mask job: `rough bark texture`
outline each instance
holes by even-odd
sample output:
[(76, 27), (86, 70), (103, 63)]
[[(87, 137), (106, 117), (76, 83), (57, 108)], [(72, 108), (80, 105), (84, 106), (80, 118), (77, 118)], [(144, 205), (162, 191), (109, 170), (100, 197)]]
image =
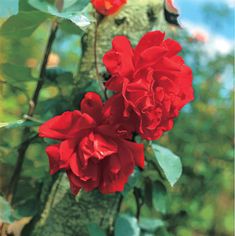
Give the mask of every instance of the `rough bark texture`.
[[(103, 229), (107, 229), (111, 226), (116, 215), (120, 194), (107, 195), (103, 195), (96, 191), (88, 193), (80, 192), (76, 199), (71, 195), (67, 178), (64, 174), (59, 174), (56, 178), (49, 183), (45, 184), (41, 199), (41, 209), (39, 213), (25, 229), (23, 235), (38, 236), (88, 236), (87, 224), (94, 223), (100, 225)], [(134, 45), (135, 45), (143, 34), (153, 29), (157, 29), (164, 30), (165, 24), (163, 13), (163, 0), (129, 0), (118, 14), (104, 18), (99, 25), (97, 37), (97, 58), (99, 70), (101, 73), (105, 71), (102, 64), (102, 58), (104, 53), (111, 48), (111, 41), (114, 35), (127, 35)], [(94, 61), (94, 27), (90, 27), (89, 31), (83, 39), (83, 43), (84, 53), (81, 61), (79, 77), (80, 81), (95, 79), (96, 75)]]
[[(97, 39), (97, 59), (99, 70), (102, 74), (105, 70), (103, 66), (102, 59), (105, 52), (109, 50), (112, 46), (111, 42), (114, 36), (119, 35), (126, 35), (131, 41), (133, 46), (136, 45), (143, 34), (153, 29), (165, 30), (166, 25), (165, 23), (163, 7), (163, 0), (129, 0), (127, 4), (115, 15), (109, 16), (102, 19), (100, 24), (98, 28)], [(89, 79), (96, 79), (96, 73), (94, 63), (94, 37), (95, 31), (94, 27), (90, 27), (87, 35), (83, 39), (84, 54), (81, 63), (80, 71), (79, 76), (82, 80), (86, 78)]]

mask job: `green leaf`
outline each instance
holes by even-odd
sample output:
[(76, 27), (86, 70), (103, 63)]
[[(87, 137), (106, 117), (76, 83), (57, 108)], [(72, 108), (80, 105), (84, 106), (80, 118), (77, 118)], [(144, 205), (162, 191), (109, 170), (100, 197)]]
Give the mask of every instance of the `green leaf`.
[(71, 6), (77, 2), (77, 0), (64, 0), (63, 3), (63, 9), (65, 9)]
[[(67, 12), (72, 12), (77, 13), (75, 12), (82, 11), (90, 2), (90, 0), (65, 0), (64, 9), (66, 9)], [(74, 4), (70, 4), (73, 2), (74, 2)]]
[(140, 234), (140, 229), (138, 225), (137, 220), (136, 218), (128, 215), (122, 214), (120, 214), (117, 219), (115, 223), (115, 227), (114, 234), (116, 236), (122, 236), (126, 235), (131, 236), (139, 236)]
[(20, 12), (19, 14), (12, 16), (6, 21), (3, 23), (0, 29), (0, 35), (6, 37), (8, 37), (17, 39), (21, 37), (26, 37), (30, 36), (43, 21), (47, 18), (48, 18), (48, 15), (44, 13), (36, 11), (28, 11), (24, 12)]
[(32, 77), (31, 73), (31, 69), (26, 67), (21, 66), (9, 63), (3, 63), (5, 64), (0, 64), (0, 72), (4, 74), (7, 78), (8, 81), (20, 82), (25, 81), (31, 81), (36, 80)]
[(64, 31), (65, 33), (79, 35), (83, 34), (83, 31), (72, 22), (69, 20), (66, 19), (62, 21), (60, 25), (60, 29)]
[(12, 211), (10, 204), (1, 196), (0, 197), (0, 221), (4, 222), (5, 223), (11, 223), (13, 222), (13, 218)]
[(133, 189), (139, 178), (141, 173), (140, 174), (140, 170), (137, 168), (135, 168), (133, 173), (129, 176), (128, 181), (125, 185), (124, 190), (120, 193), (124, 196), (126, 196), (128, 193), (129, 192)]
[(87, 228), (88, 228), (89, 236), (104, 236), (106, 235), (104, 231), (96, 224), (89, 224)]
[(178, 180), (182, 173), (182, 165), (179, 157), (174, 154), (173, 152), (168, 149), (163, 147), (156, 144), (152, 144), (152, 146), (156, 159), (158, 163), (162, 169), (165, 175), (171, 186), (173, 186)]
[(18, 121), (7, 123), (8, 122), (4, 123), (0, 123), (0, 129), (3, 128), (9, 129), (23, 127), (28, 127), (39, 126), (41, 123), (33, 121), (18, 120)]
[(153, 200), (152, 198), (154, 208), (158, 211), (164, 214), (165, 212), (166, 214), (167, 200), (167, 192), (165, 186), (159, 181), (157, 181), (153, 183), (153, 196), (152, 194)]
[(45, 73), (47, 80), (48, 80), (52, 82), (57, 82), (71, 84), (73, 81), (73, 74), (70, 72), (58, 67), (56, 67), (52, 68), (46, 69), (46, 75)]
[(35, 10), (28, 2), (28, 0), (19, 0), (19, 11), (35, 11)]
[(139, 224), (140, 228), (144, 230), (149, 232), (153, 232), (159, 228), (164, 226), (165, 225), (163, 221), (159, 219), (142, 218), (140, 218), (140, 219)]
[(58, 9), (56, 5), (57, 4), (53, 5), (46, 1), (38, 0), (29, 0), (29, 3), (35, 8), (41, 11), (49, 14), (55, 16), (62, 18), (67, 19), (74, 23), (75, 25), (84, 30), (89, 24), (90, 26), (90, 21), (89, 19), (83, 11), (83, 9), (87, 6), (90, 1), (88, 0), (66, 1), (64, 1), (63, 8), (62, 10)]

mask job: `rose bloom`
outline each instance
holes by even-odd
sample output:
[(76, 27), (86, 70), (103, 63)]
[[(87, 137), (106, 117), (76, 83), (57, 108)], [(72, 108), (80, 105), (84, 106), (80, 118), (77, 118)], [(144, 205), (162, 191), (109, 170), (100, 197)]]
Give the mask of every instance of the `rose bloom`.
[(85, 191), (90, 191), (97, 187), (104, 194), (123, 190), (125, 184), (128, 180), (129, 175), (133, 172), (135, 165), (144, 168), (144, 149), (143, 144), (138, 144), (124, 139), (132, 136), (127, 126), (119, 125), (113, 125), (111, 121), (113, 118), (111, 114), (113, 109), (108, 106), (114, 106), (111, 100), (104, 106), (99, 95), (90, 91), (85, 96), (81, 103), (81, 111), (76, 110), (72, 111), (67, 111), (49, 120), (40, 126), (39, 131), (39, 136), (59, 140), (58, 144), (51, 145), (46, 148), (46, 152), (49, 158), (50, 169), (50, 173), (53, 174), (62, 169), (66, 170), (70, 183), (72, 193), (76, 195), (82, 187)]
[(111, 15), (117, 12), (127, 1), (128, 0), (91, 0), (91, 2), (93, 6), (96, 10), (98, 12), (103, 15)]
[(159, 31), (154, 31), (145, 34), (135, 48), (132, 47), (128, 39), (124, 36), (116, 36), (112, 42), (112, 49), (104, 55), (103, 60), (108, 72), (112, 75), (106, 83), (108, 89), (117, 92), (113, 99), (119, 100), (119, 103), (124, 103), (123, 116), (126, 117), (133, 116), (133, 112), (137, 118), (134, 129), (144, 138), (148, 140), (153, 140), (157, 139), (166, 131), (172, 129), (173, 125), (173, 119), (179, 115), (180, 109), (193, 99), (192, 76), (192, 72), (190, 68), (184, 64), (184, 60), (178, 54), (181, 50), (180, 44), (170, 38), (164, 40), (165, 34)]

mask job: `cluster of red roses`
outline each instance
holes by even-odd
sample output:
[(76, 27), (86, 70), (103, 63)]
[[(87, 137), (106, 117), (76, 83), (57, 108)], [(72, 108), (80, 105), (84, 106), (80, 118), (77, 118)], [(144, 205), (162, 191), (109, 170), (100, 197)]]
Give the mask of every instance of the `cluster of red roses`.
[(39, 136), (59, 140), (58, 144), (50, 145), (46, 149), (50, 165), (50, 173), (53, 174), (59, 170), (64, 169), (69, 177), (72, 194), (76, 194), (82, 188), (87, 191), (97, 188), (104, 194), (122, 191), (129, 176), (133, 171), (135, 166), (144, 167), (144, 146), (131, 141), (134, 133), (139, 134), (143, 139), (154, 140), (173, 127), (173, 119), (178, 115), (181, 108), (193, 99), (192, 78), (191, 69), (185, 65), (183, 59), (177, 55), (181, 50), (181, 46), (175, 41), (171, 39), (164, 40), (164, 32), (154, 31), (144, 35), (136, 47), (132, 47), (128, 39), (124, 36), (118, 36), (113, 39), (112, 49), (104, 55), (103, 62), (111, 76), (105, 84), (106, 88), (115, 93), (103, 104), (99, 95), (93, 92), (86, 93), (80, 105), (80, 110), (68, 111), (45, 122), (39, 129)]

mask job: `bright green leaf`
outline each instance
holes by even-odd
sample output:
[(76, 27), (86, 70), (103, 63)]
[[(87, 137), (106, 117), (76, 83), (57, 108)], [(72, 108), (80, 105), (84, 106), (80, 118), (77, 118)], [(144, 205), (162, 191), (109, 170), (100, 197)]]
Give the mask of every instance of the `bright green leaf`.
[(153, 200), (152, 198), (154, 208), (158, 211), (164, 214), (165, 212), (166, 214), (167, 200), (167, 192), (165, 186), (159, 181), (155, 181), (157, 182), (153, 182)]
[(65, 9), (71, 6), (77, 2), (79, 0), (64, 0), (63, 3), (63, 9)]
[(31, 35), (36, 29), (48, 16), (48, 15), (41, 12), (35, 11), (28, 11), (26, 12), (20, 12), (19, 14), (12, 16), (6, 21), (3, 23), (0, 29), (0, 36), (8, 37), (13, 38), (27, 37)]
[(131, 236), (139, 236), (140, 234), (140, 229), (138, 225), (137, 220), (136, 218), (128, 215), (120, 214), (122, 215), (119, 215), (115, 223), (115, 231), (114, 235), (117, 236), (122, 236), (126, 235)]
[(86, 17), (82, 10), (88, 5), (89, 1), (89, 0), (72, 1), (68, 1), (68, 4), (65, 0), (64, 3), (63, 10), (59, 11), (56, 6), (57, 5), (53, 5), (46, 1), (36, 0), (29, 0), (29, 2), (32, 6), (41, 11), (58, 17), (70, 20), (72, 22), (79, 27), (79, 28), (84, 29), (89, 25), (90, 25), (90, 21), (87, 16)]
[(60, 29), (66, 33), (70, 34), (81, 35), (83, 34), (83, 31), (72, 22), (69, 20), (66, 19), (62, 21), (60, 25)]
[(140, 228), (146, 231), (153, 232), (157, 229), (164, 226), (164, 222), (162, 220), (158, 219), (142, 218), (140, 218), (139, 224)]
[(104, 231), (96, 224), (89, 224), (87, 228), (88, 228), (89, 236), (104, 236), (106, 235)]
[[(64, 3), (64, 8), (65, 8), (67, 12), (72, 12), (77, 13), (75, 12), (82, 11), (90, 2), (90, 0), (65, 0)], [(74, 4), (70, 4), (73, 2), (74, 2)]]
[(28, 127), (39, 126), (41, 123), (33, 121), (18, 120), (18, 121), (7, 123), (8, 122), (0, 123), (0, 129), (3, 128), (9, 129), (23, 127)]
[(152, 144), (152, 146), (156, 159), (158, 163), (162, 169), (165, 175), (171, 186), (173, 186), (178, 180), (182, 173), (182, 165), (179, 157), (174, 154), (173, 152), (168, 149), (163, 147), (156, 144)]
[(35, 11), (35, 10), (28, 2), (28, 0), (19, 0), (19, 11)]

